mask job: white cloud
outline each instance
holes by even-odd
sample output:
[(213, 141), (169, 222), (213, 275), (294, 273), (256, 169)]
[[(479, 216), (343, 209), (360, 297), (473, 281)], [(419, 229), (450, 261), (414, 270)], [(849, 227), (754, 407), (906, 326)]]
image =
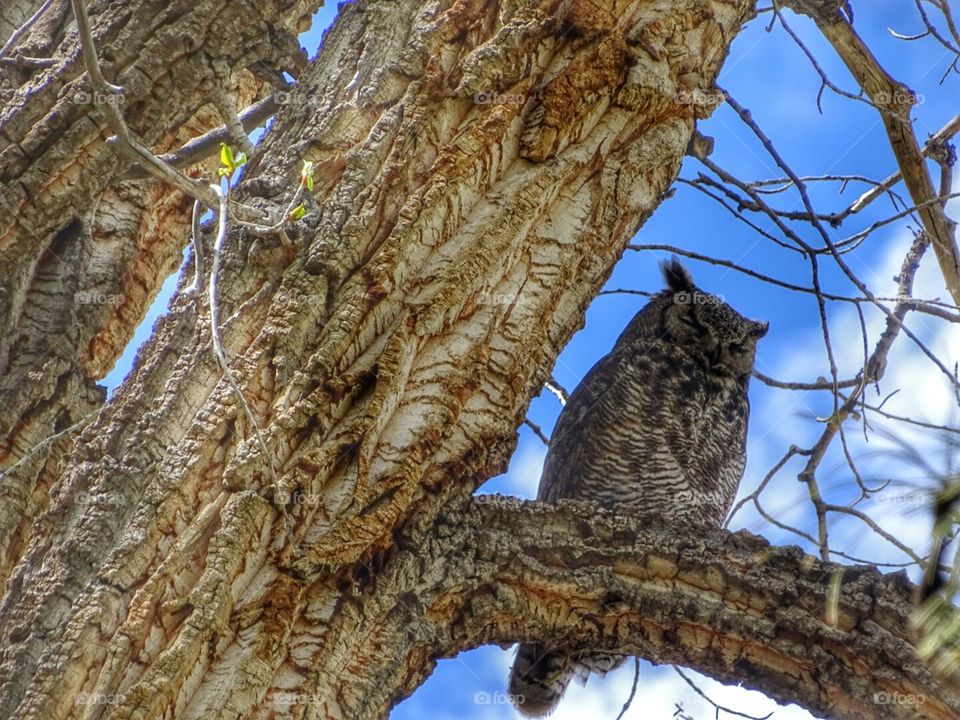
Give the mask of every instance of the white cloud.
[[(712, 705), (697, 694), (671, 667), (655, 667), (643, 661), (635, 698), (623, 720), (669, 720), (674, 718), (678, 702), (687, 714), (694, 718), (713, 718), (715, 710)], [(634, 677), (634, 663), (629, 661), (623, 667), (603, 678), (592, 676), (584, 687), (573, 683), (550, 720), (582, 720), (586, 718), (616, 718), (630, 693)], [(813, 715), (795, 706), (781, 706), (761, 693), (736, 686), (727, 686), (690, 670), (684, 670), (688, 677), (715, 702), (736, 711), (760, 717), (772, 712), (771, 720), (813, 720)]]
[[(899, 540), (922, 555), (929, 543), (930, 525), (926, 497), (921, 490), (932, 485), (908, 459), (896, 440), (875, 430), (865, 439), (860, 424), (849, 421), (845, 426), (848, 447), (868, 486), (878, 486), (882, 481), (894, 480), (882, 491), (858, 507)], [(888, 412), (936, 424), (957, 425), (956, 399), (945, 376), (903, 332), (890, 352), (879, 397), (873, 387), (865, 392), (869, 403), (876, 405), (892, 393), (883, 407)], [(829, 394), (802, 393), (763, 390), (764, 407), (755, 408), (759, 425), (751, 428), (751, 451), (763, 457), (766, 464), (741, 490), (741, 494), (750, 492), (765, 472), (793, 443), (808, 448), (811, 428), (818, 436), (824, 426), (808, 419), (798, 420), (792, 415), (797, 409), (810, 408), (820, 415), (829, 415)], [(817, 328), (806, 328), (782, 345), (780, 356), (768, 361), (774, 366), (767, 373), (784, 380), (812, 380), (827, 368), (821, 335)], [(831, 546), (872, 561), (899, 562), (908, 558), (857, 519), (830, 515)], [(853, 306), (829, 305), (831, 334), (841, 378), (855, 376), (863, 361), (859, 319)], [(772, 514), (782, 521), (797, 525), (814, 517), (809, 497), (797, 503), (799, 491), (806, 496), (805, 486), (795, 479), (803, 458), (798, 464), (784, 469), (763, 495), (765, 509), (781, 508)], [(891, 239), (881, 252), (874, 252), (872, 268), (851, 261), (851, 269), (858, 273), (877, 295), (892, 296), (898, 291), (894, 280), (913, 237), (905, 231)], [(945, 364), (960, 356), (960, 326), (914, 311), (907, 316), (906, 324)], [(844, 504), (858, 497), (857, 484), (844, 458), (837, 438), (816, 475), (828, 502)], [(942, 438), (932, 431), (914, 429), (867, 412), (867, 421), (876, 430), (887, 428), (935, 467), (942, 466)], [(915, 280), (913, 296), (927, 299), (948, 297), (932, 248), (928, 249)], [(864, 306), (870, 352), (885, 327), (886, 317), (876, 309)], [(775, 541), (799, 541), (766, 523), (761, 532)], [(755, 521), (757, 517), (746, 512), (745, 517)]]

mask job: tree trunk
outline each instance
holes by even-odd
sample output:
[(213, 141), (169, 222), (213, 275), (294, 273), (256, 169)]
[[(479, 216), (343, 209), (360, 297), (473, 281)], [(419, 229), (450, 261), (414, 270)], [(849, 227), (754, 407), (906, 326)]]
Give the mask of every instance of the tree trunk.
[[(120, 391), (81, 431), (37, 446), (103, 401), (94, 381), (109, 369), (188, 239), (190, 200), (154, 182), (123, 180), (130, 166), (105, 139), (111, 134), (98, 103), (77, 103), (76, 92), (89, 91), (73, 30), (48, 46), (57, 63), (41, 71), (15, 70), (18, 91), (2, 113), (0, 244), (6, 275), (0, 317), (5, 464), (25, 460), (2, 478), (0, 718), (93, 718), (382, 717), (428, 675), (435, 659), (482, 643), (553, 637), (687, 665), (838, 717), (875, 717), (872, 691), (924, 694), (919, 717), (955, 718), (960, 702), (915, 661), (906, 628), (907, 586), (861, 569), (839, 570), (747, 537), (720, 533), (714, 542), (681, 538), (575, 505), (553, 509), (467, 499), (480, 483), (506, 466), (525, 410), (629, 239), (671, 187), (697, 119), (714, 107), (713, 81), (730, 42), (752, 10), (747, 0), (492, 3), (359, 0), (344, 7), (317, 60), (302, 74), (232, 195), (246, 204), (282, 208), (294, 193), (303, 159), (315, 163), (317, 183), (304, 216), (280, 239), (231, 228), (219, 278), (220, 326), (231, 367), (258, 422), (268, 458), (211, 352), (210, 313), (205, 301), (179, 293)], [(267, 91), (262, 77), (298, 65), (288, 39), (314, 8), (310, 2), (191, 2), (92, 4), (91, 13), (107, 79), (125, 85), (123, 112), (134, 131), (159, 153), (217, 124), (209, 106), (212, 85), (226, 83), (239, 106)], [(888, 717), (915, 717), (914, 709), (891, 704)], [(96, 293), (113, 301), (84, 303), (80, 293)]]

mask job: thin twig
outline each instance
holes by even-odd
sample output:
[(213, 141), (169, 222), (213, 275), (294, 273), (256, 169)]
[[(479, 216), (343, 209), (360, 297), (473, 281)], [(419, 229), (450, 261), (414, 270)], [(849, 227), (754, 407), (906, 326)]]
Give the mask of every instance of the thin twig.
[[(794, 284), (760, 273), (733, 262), (691, 251), (673, 245), (648, 243), (646, 244), (630, 244), (625, 249), (640, 252), (649, 250), (668, 252), (711, 264), (728, 268), (770, 284), (798, 292), (815, 294), (812, 288)], [(913, 299), (879, 296), (874, 300), (886, 302), (907, 302), (913, 310), (925, 312), (954, 322), (960, 317), (945, 311), (951, 309), (960, 309), (952, 305), (934, 300)], [(829, 300), (856, 304), (872, 302), (869, 298), (845, 296), (822, 292), (823, 297)]]
[(191, 285), (185, 289), (185, 295), (193, 297), (198, 296), (201, 291), (205, 269), (205, 259), (201, 234), (200, 219), (203, 207), (202, 203), (196, 199), (193, 206), (191, 228), (191, 242), (194, 252), (194, 279)]
[(749, 720), (767, 720), (773, 715), (773, 711), (764, 716), (755, 716), (730, 709), (715, 702), (705, 693), (678, 667), (674, 665), (674, 669), (680, 676), (694, 691), (715, 708), (718, 714), (721, 711), (737, 717), (747, 718)]
[[(138, 163), (152, 175), (168, 183), (186, 195), (202, 202), (210, 209), (219, 208), (219, 199), (211, 190), (211, 186), (187, 176), (161, 160), (135, 138), (126, 123), (115, 102), (108, 101), (104, 103), (110, 124), (116, 135), (112, 139), (131, 160)], [(77, 23), (83, 57), (94, 91), (110, 96), (123, 94), (123, 87), (108, 83), (102, 74), (85, 6), (83, 0), (70, 0)], [(260, 212), (244, 206), (237, 206), (237, 219), (241, 221), (251, 221), (262, 216)]]
[(911, 418), (890, 413), (877, 406), (863, 402), (862, 401), (861, 406), (888, 419), (909, 424), (928, 429), (943, 431), (960, 435), (960, 428), (955, 428), (945, 425), (939, 425), (918, 420)]
[(6, 479), (9, 474), (25, 463), (47, 446), (65, 436), (84, 426), (100, 411), (101, 406), (88, 413), (78, 421), (61, 431), (47, 437), (40, 441), (35, 445), (16, 462), (11, 466), (0, 471), (0, 479)]
[(18, 28), (13, 33), (4, 45), (0, 49), (0, 59), (5, 58), (13, 49), (19, 41), (22, 36), (36, 23), (52, 4), (53, 0), (46, 0), (32, 16), (28, 19)]
[(806, 46), (786, 21), (778, 9), (775, 9), (775, 15), (784, 29), (806, 56), (821, 79), (821, 87), (817, 96), (817, 104), (818, 110), (822, 113), (821, 101), (824, 88), (827, 87), (843, 97), (868, 104), (872, 104), (868, 99), (864, 97), (862, 91), (858, 94), (851, 93), (840, 88), (831, 81), (826, 73), (819, 64), (813, 54)]
[(641, 296), (649, 298), (656, 294), (652, 292), (632, 289), (618, 288), (600, 291), (597, 296), (613, 295), (617, 294), (634, 295)]
[(254, 147), (247, 134), (240, 120), (233, 100), (222, 83), (226, 82), (225, 72), (221, 69), (217, 79), (221, 80), (214, 85), (213, 92), (214, 103), (222, 119), (231, 139), (248, 157), (254, 153)]
[[(273, 465), (273, 457), (266, 445), (259, 425), (227, 361), (220, 337), (219, 326), (219, 304), (218, 300), (219, 272), (223, 247), (227, 236), (228, 220), (228, 204), (226, 195), (218, 185), (210, 185), (211, 189), (218, 199), (218, 214), (217, 235), (214, 243), (211, 273), (208, 289), (208, 299), (210, 312), (211, 338), (213, 351), (227, 381), (244, 412), (266, 463), (276, 499), (281, 497), (279, 479)], [(289, 518), (282, 503), (277, 503), (283, 519), (288, 538), (295, 548), (296, 544)]]
[[(723, 90), (728, 103), (738, 114), (760, 141), (774, 160), (796, 184), (803, 202), (811, 216), (811, 223), (816, 228), (837, 265), (864, 296), (886, 316), (902, 325), (902, 321), (894, 317), (894, 313), (879, 301), (864, 283), (852, 272), (839, 253), (825, 228), (817, 220), (805, 185), (786, 163), (774, 147), (772, 142), (754, 121), (750, 112), (741, 106), (727, 93)], [(831, 375), (835, 380), (836, 369), (830, 344), (822, 293), (820, 289), (814, 256), (810, 261), (813, 269), (814, 286), (821, 312), (821, 327), (831, 364)], [(954, 387), (958, 386), (957, 380), (922, 340), (906, 326), (901, 326), (901, 330), (950, 380)], [(783, 224), (775, 215), (770, 215), (774, 222), (802, 247), (812, 252), (809, 245), (787, 228)], [(742, 184), (730, 175), (732, 182)], [(950, 280), (945, 277), (949, 288)], [(709, 159), (702, 162), (710, 163)]]
[[(230, 129), (223, 125), (193, 139), (176, 150), (159, 156), (160, 160), (174, 168), (181, 169), (195, 164), (219, 152), (220, 144), (231, 139)], [(274, 96), (270, 95), (244, 109), (238, 116), (244, 132), (249, 132), (259, 126), (276, 113), (277, 107)], [(127, 173), (124, 179), (144, 179), (152, 176), (137, 163)]]
[(737, 502), (729, 513), (723, 527), (725, 528), (729, 527), (730, 523), (739, 510), (747, 503), (753, 501), (759, 510), (759, 496), (773, 478), (786, 464), (791, 458), (797, 455), (804, 455), (809, 453), (792, 444), (785, 454), (767, 473), (757, 488), (752, 492)]
[[(852, 214), (859, 212), (899, 181), (903, 176), (899, 169), (893, 173), (870, 190), (864, 193), (845, 210), (837, 215), (842, 219)], [(931, 136), (930, 140), (925, 144), (921, 151), (925, 157), (929, 155), (932, 143), (939, 144), (949, 139), (960, 131), (960, 113), (954, 117), (939, 130)]]
[(794, 382), (779, 381), (766, 375), (755, 369), (752, 375), (768, 386), (791, 390), (802, 390), (806, 391), (827, 390), (832, 392), (839, 388), (846, 388), (858, 386), (861, 380), (855, 378), (839, 381), (835, 383), (822, 379), (812, 383)]
[(549, 439), (545, 434), (540, 426), (528, 418), (525, 418), (524, 422), (534, 433), (543, 443), (545, 446), (549, 447)]
[(569, 393), (552, 375), (543, 387), (556, 396), (562, 406), (565, 406), (569, 398)]
[[(960, 304), (960, 254), (955, 237), (955, 223), (947, 217), (940, 203), (926, 204), (936, 193), (910, 120), (911, 108), (916, 98), (907, 86), (893, 78), (880, 64), (851, 25), (842, 19), (826, 22), (813, 11), (809, 3), (798, 0), (780, 0), (784, 4), (799, 13), (811, 15), (819, 28), (864, 91), (878, 108), (894, 154), (913, 202), (919, 207), (923, 206), (919, 213), (924, 229), (931, 240), (945, 283), (955, 303)], [(918, 0), (918, 7), (928, 27), (935, 31), (929, 23)], [(937, 34), (938, 38), (955, 52), (957, 51)], [(838, 259), (838, 264), (847, 272), (844, 264)]]
[[(729, 202), (701, 186), (700, 182), (688, 180), (684, 178), (679, 178), (677, 182), (689, 185), (717, 202), (723, 207), (735, 218), (749, 227), (758, 234), (770, 240), (781, 247), (794, 252), (803, 252), (784, 242), (748, 219), (736, 208), (732, 207)], [(706, 179), (706, 176), (700, 174), (698, 180), (702, 179)]]
[(635, 663), (635, 668), (634, 677), (630, 693), (621, 710), (615, 720), (621, 720), (631, 705), (634, 699), (638, 685), (640, 670), (640, 661), (639, 657), (634, 657)]

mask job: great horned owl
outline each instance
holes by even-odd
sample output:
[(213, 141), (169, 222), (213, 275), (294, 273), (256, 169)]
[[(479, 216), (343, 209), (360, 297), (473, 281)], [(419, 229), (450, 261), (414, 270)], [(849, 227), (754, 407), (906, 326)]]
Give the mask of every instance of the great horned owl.
[[(701, 291), (676, 258), (662, 265), (666, 286), (631, 320), (611, 351), (591, 369), (567, 401), (554, 430), (539, 487), (538, 499), (552, 501), (562, 498), (591, 499), (609, 507), (637, 512), (688, 532), (691, 525), (721, 526), (735, 496), (745, 465), (746, 433), (749, 409), (747, 389), (754, 362), (756, 342), (767, 333), (767, 323), (746, 319), (718, 297)], [(605, 672), (621, 664), (623, 658), (590, 653), (579, 656), (568, 649), (521, 643), (511, 672), (510, 693), (522, 714), (534, 718), (552, 712), (573, 676), (585, 681), (590, 672)]]

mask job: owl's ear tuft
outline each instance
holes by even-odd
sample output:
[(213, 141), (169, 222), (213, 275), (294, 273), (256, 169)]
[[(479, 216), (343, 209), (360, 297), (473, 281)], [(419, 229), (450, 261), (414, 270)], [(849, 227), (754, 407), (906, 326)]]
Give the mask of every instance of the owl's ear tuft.
[(669, 290), (674, 293), (693, 293), (696, 289), (690, 273), (685, 269), (676, 256), (674, 256), (668, 261), (661, 262), (661, 269), (663, 273), (665, 281)]

